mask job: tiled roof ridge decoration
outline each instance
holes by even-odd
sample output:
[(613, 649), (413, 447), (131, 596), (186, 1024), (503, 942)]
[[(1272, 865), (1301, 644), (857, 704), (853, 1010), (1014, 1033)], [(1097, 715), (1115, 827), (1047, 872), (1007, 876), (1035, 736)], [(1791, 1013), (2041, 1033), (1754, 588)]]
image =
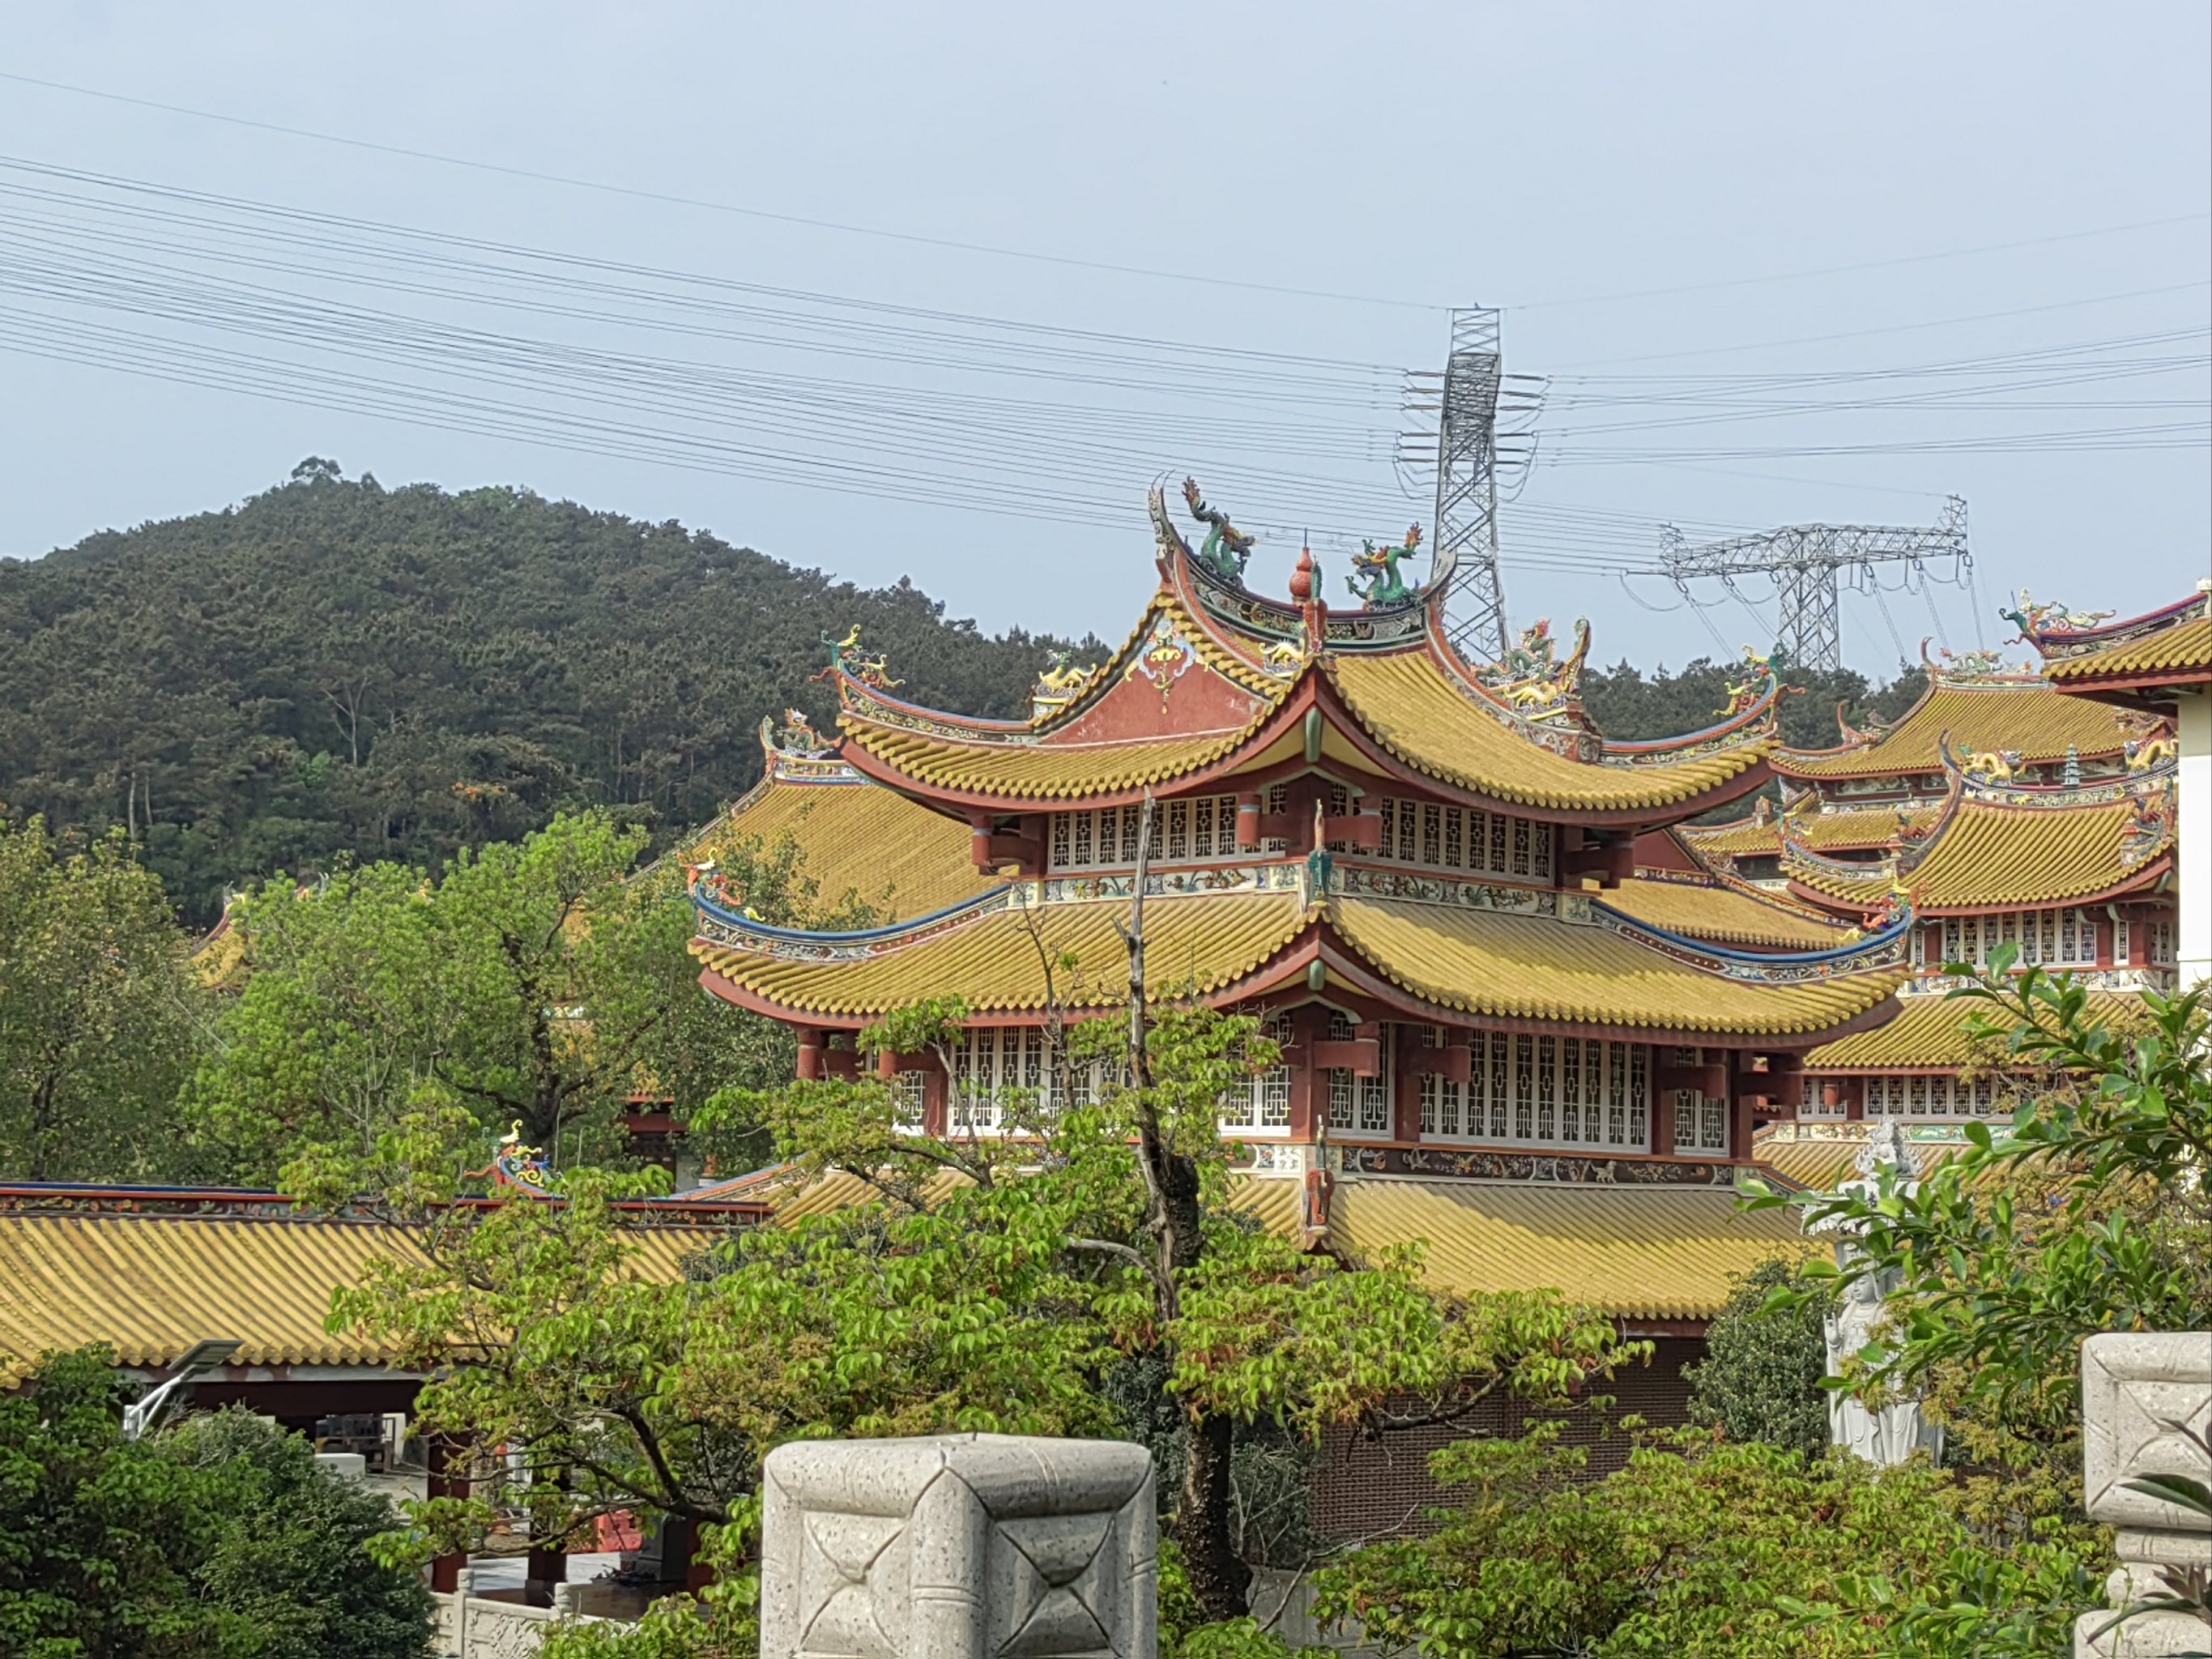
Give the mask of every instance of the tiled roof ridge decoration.
[[(1747, 649), (1745, 676), (1713, 724), (1692, 732), (1655, 740), (1608, 741), (1591, 729), (1579, 703), (1579, 682), (1590, 643), (1587, 623), (1577, 623), (1574, 648), (1562, 659), (1545, 621), (1537, 623), (1499, 664), (1468, 665), (1446, 641), (1440, 598), (1449, 561), (1407, 599), (1346, 611), (1331, 611), (1316, 592), (1317, 569), (1309, 550), (1293, 581), (1295, 605), (1258, 596), (1192, 551), (1166, 515), (1164, 490), (1155, 486), (1152, 502), (1162, 580), (1127, 641), (1096, 671), (1075, 671), (1057, 658), (1034, 689), (1030, 719), (995, 720), (928, 708), (897, 697), (881, 659), (860, 654), (857, 629), (842, 641), (824, 640), (832, 660), (822, 672), (839, 690), (841, 730), (872, 758), (902, 774), (900, 753), (915, 740), (960, 745), (988, 769), (991, 753), (1079, 747), (1054, 742), (1131, 675), (1142, 672), (1163, 688), (1200, 663), (1257, 701), (1243, 723), (1087, 743), (1117, 754), (1147, 782), (1163, 783), (1221, 763), (1258, 733), (1317, 665), (1342, 690), (1334, 665), (1346, 659), (1416, 656), (1465, 703), (1520, 739), (1577, 763), (1649, 770), (1771, 744), (1782, 686), (1777, 665)], [(954, 792), (1028, 799), (1025, 791), (979, 777)], [(1090, 792), (1061, 784), (1043, 791), (1041, 799), (1115, 793), (1121, 785)], [(1368, 735), (1405, 758), (1377, 732)]]
[(744, 808), (772, 778), (799, 783), (860, 783), (863, 776), (839, 756), (836, 739), (817, 731), (804, 711), (787, 707), (781, 720), (764, 714), (758, 732), (763, 759), (763, 781), (732, 809), (733, 813)]
[(1939, 770), (1932, 739), (1965, 721), (1985, 720), (2031, 764), (2050, 764), (2069, 757), (2095, 761), (2118, 757), (2132, 737), (2142, 736), (2141, 723), (2109, 708), (2100, 713), (2064, 696), (2039, 672), (1967, 673), (1931, 664), (1927, 683), (1911, 707), (1893, 720), (1875, 729), (1845, 727), (1850, 739), (1824, 749), (1777, 748), (1770, 763), (1783, 777), (1808, 783), (1856, 778), (1908, 778)]
[(1739, 874), (1729, 863), (1716, 866), (1699, 858), (1700, 868), (1693, 872), (1639, 866), (1635, 872), (1635, 880), (1655, 881), (1702, 890), (1729, 892), (1755, 902), (1788, 915), (1808, 921), (1832, 921), (1829, 914), (1807, 903), (1765, 889)]
[(1998, 613), (2018, 627), (2017, 639), (2033, 647), (2048, 665), (2139, 641), (2190, 621), (2212, 615), (2212, 589), (2200, 582), (2197, 592), (2172, 604), (2131, 618), (2112, 622), (2111, 611), (2077, 614), (2056, 603), (2036, 603), (2025, 587), (2018, 592), (2011, 607)]
[[(2174, 848), (2174, 769), (2170, 762), (2122, 779), (2086, 786), (2026, 786), (1978, 782), (1955, 769), (1943, 809), (1932, 826), (1879, 860), (1853, 860), (1827, 856), (1810, 848), (1793, 817), (1782, 820), (1782, 867), (1792, 884), (1808, 893), (1862, 907), (1883, 904), (1910, 888), (1916, 908), (1926, 914), (2033, 908), (2096, 902), (2151, 879)], [(2001, 892), (2000, 872), (2016, 873), (2010, 887)], [(2051, 840), (2018, 842), (2022, 833)], [(1971, 862), (1994, 859), (1999, 861), (1983, 868)], [(2032, 872), (2024, 887), (2016, 872)]]

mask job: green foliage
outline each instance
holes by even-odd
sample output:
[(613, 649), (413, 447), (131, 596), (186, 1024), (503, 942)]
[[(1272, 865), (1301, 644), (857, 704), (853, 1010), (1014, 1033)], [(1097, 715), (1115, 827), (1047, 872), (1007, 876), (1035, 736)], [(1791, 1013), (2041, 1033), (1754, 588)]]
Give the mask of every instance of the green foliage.
[(384, 1497), (320, 1468), (305, 1439), (237, 1408), (186, 1418), (159, 1442), (162, 1455), (225, 1482), (228, 1523), (196, 1574), (201, 1596), (251, 1631), (255, 1659), (421, 1659), (429, 1652), (432, 1633), (430, 1595), (416, 1573), (379, 1565), (366, 1553), (368, 1540), (390, 1528), (392, 1511)]
[(177, 1128), (174, 1101), (200, 1041), (203, 1004), (160, 881), (137, 863), (119, 833), (74, 847), (57, 847), (40, 819), (17, 829), (0, 821), (0, 1176), (18, 1180), (159, 1180), (186, 1174), (188, 1156)]
[(1707, 1331), (1705, 1360), (1690, 1370), (1692, 1421), (1719, 1428), (1729, 1441), (1760, 1442), (1817, 1458), (1828, 1445), (1827, 1397), (1820, 1387), (1827, 1365), (1823, 1321), (1834, 1310), (1833, 1295), (1819, 1291), (1780, 1308), (1769, 1307), (1771, 1291), (1798, 1282), (1795, 1264), (1778, 1260), (1761, 1263), (1740, 1280)]
[(758, 721), (795, 702), (823, 720), (833, 705), (807, 678), (822, 665), (821, 634), (856, 624), (922, 702), (997, 715), (1019, 713), (1052, 641), (1017, 631), (988, 637), (908, 583), (867, 592), (671, 523), (653, 526), (501, 487), (449, 495), (427, 484), (388, 490), (320, 460), (236, 508), (95, 536), (34, 562), (0, 561), (0, 742), (11, 810), (94, 835), (126, 826), (191, 919), (211, 924), (227, 889), (274, 872), (332, 870), (343, 857), (440, 867), (460, 848), (544, 827), (557, 811), (605, 805), (666, 835), (703, 822), (759, 775)]
[[(1700, 657), (1672, 673), (1662, 666), (1648, 675), (1624, 660), (1610, 669), (1586, 671), (1582, 687), (1585, 707), (1607, 735), (1621, 739), (1649, 739), (1694, 732), (1716, 723), (1729, 702), (1727, 684), (1741, 678), (1742, 664)], [(1787, 666), (1784, 682), (1797, 690), (1784, 698), (1780, 708), (1781, 735), (1784, 743), (1802, 748), (1826, 748), (1838, 742), (1834, 711), (1838, 702), (1849, 704), (1856, 717), (1893, 719), (1911, 705), (1924, 688), (1924, 677), (1917, 666), (1900, 662), (1896, 679), (1880, 684), (1853, 670), (1817, 671)]]
[(2008, 960), (1954, 994), (1982, 1036), (2002, 1040), (2021, 1061), (2074, 1080), (2022, 1105), (2010, 1133), (2000, 1140), (1980, 1124), (1967, 1126), (1972, 1147), (1906, 1193), (1887, 1174), (1877, 1194), (1802, 1197), (1808, 1218), (1850, 1230), (1859, 1249), (1842, 1274), (1814, 1268), (1808, 1275), (1849, 1281), (1893, 1274), (1893, 1334), (1860, 1354), (1856, 1382), (1869, 1392), (1933, 1385), (1948, 1414), (1984, 1430), (1992, 1456), (2005, 1452), (2004, 1442), (2069, 1443), (2076, 1432), (2079, 1342), (2096, 1330), (2194, 1330), (2212, 1322), (2212, 1279), (2203, 1272), (2202, 1241), (2212, 1215), (2202, 1175), (2212, 1164), (2212, 1079), (2202, 1061), (2209, 1020), (2201, 992), (2169, 1000), (2148, 994), (2148, 1024), (2122, 1036), (2089, 1022), (2087, 993), (2070, 979), (2032, 968), (2008, 981)]
[[(521, 841), (458, 853), (441, 876), (392, 863), (340, 869), (305, 890), (279, 878), (243, 896), (232, 919), (245, 942), (244, 986), (224, 1010), (216, 1043), (191, 1085), (187, 1104), (204, 1136), (226, 1149), (247, 1179), (271, 1180), (289, 1159), (295, 1190), (342, 1197), (360, 1184), (434, 1199), (513, 1121), (563, 1165), (616, 1152), (615, 1114), (639, 1090), (670, 1096), (684, 1116), (720, 1085), (787, 1066), (786, 1040), (765, 1020), (706, 1007), (687, 949), (691, 919), (678, 884), (664, 871), (629, 879), (645, 832), (591, 814), (561, 817)], [(753, 872), (764, 904), (805, 903), (787, 884), (792, 864), (764, 855)]]
[[(1545, 1425), (1519, 1441), (1464, 1442), (1433, 1455), (1434, 1474), (1467, 1494), (1432, 1536), (1374, 1546), (1322, 1571), (1316, 1582), (1324, 1613), (1361, 1620), (1370, 1640), (1386, 1647), (1416, 1643), (1437, 1659), (1559, 1652), (1601, 1659), (1831, 1659), (2033, 1653), (2032, 1607), (2066, 1604), (2091, 1587), (2095, 1537), (1984, 1483), (1963, 1483), (1919, 1465), (1882, 1472), (1840, 1453), (1812, 1462), (1779, 1448), (1688, 1430), (1650, 1436), (1620, 1471), (1596, 1482), (1584, 1482), (1585, 1453), (1556, 1444), (1557, 1425)], [(1960, 1564), (1972, 1562), (1984, 1604), (1967, 1612)], [(1847, 1601), (1850, 1617), (1823, 1616)]]
[[(1273, 1057), (1248, 1020), (1172, 1009), (1148, 1031), (1149, 1082), (1109, 1081), (1097, 1103), (1049, 1109), (1036, 1100), (1010, 1103), (1043, 1146), (891, 1133), (892, 1095), (877, 1081), (799, 1084), (766, 1096), (731, 1091), (702, 1112), (702, 1121), (766, 1120), (804, 1180), (842, 1170), (872, 1184), (878, 1200), (742, 1236), (706, 1253), (680, 1285), (629, 1278), (606, 1200), (624, 1184), (604, 1170), (571, 1173), (562, 1206), (513, 1201), (481, 1221), (429, 1222), (419, 1232), (427, 1265), (381, 1267), (333, 1316), (398, 1346), (398, 1364), (439, 1372), (418, 1400), (424, 1430), (525, 1449), (518, 1462), (488, 1463), (476, 1498), (415, 1505), (392, 1557), (416, 1559), (467, 1540), (497, 1500), (527, 1507), (542, 1534), (559, 1534), (614, 1508), (745, 1526), (762, 1455), (789, 1438), (972, 1431), (1110, 1435), (1127, 1424), (1129, 1391), (1106, 1383), (1133, 1362), (1185, 1442), (1210, 1419), (1243, 1429), (1248, 1542), (1286, 1547), (1281, 1460), (1335, 1424), (1376, 1426), (1409, 1396), (1455, 1416), (1499, 1389), (1557, 1404), (1648, 1349), (1619, 1342), (1611, 1322), (1539, 1296), (1460, 1304), (1426, 1292), (1410, 1255), (1358, 1272), (1268, 1237), (1228, 1205), (1229, 1154), (1214, 1132), (1221, 1096)], [(1189, 1152), (1205, 1251), (1185, 1268), (1164, 1259), (1138, 1143), (1147, 1132)], [(670, 1612), (640, 1652), (677, 1659), (734, 1641), (720, 1616)], [(962, 1011), (937, 1004), (912, 1011), (863, 1045), (911, 1051), (945, 1036)], [(1066, 1066), (1115, 1036), (1103, 1020), (1071, 1032)], [(1197, 1525), (1178, 1498), (1170, 1512), (1180, 1536)]]
[(46, 1659), (421, 1659), (431, 1641), (428, 1595), (412, 1575), (380, 1569), (364, 1555), (364, 1540), (390, 1519), (381, 1501), (320, 1471), (304, 1443), (239, 1413), (192, 1420), (157, 1439), (125, 1440), (120, 1411), (131, 1391), (104, 1347), (46, 1357), (21, 1393), (0, 1397), (0, 1653)]

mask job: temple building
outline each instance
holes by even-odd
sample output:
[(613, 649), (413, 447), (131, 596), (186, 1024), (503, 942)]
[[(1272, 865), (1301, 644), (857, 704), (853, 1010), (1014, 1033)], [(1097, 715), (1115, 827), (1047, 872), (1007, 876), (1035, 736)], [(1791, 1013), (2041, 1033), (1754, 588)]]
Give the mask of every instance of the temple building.
[[(1779, 684), (1759, 660), (1711, 727), (1667, 742), (1608, 741), (1583, 712), (1577, 690), (1589, 635), (1563, 647), (1540, 624), (1503, 663), (1465, 665), (1443, 633), (1447, 562), (1417, 591), (1395, 576), (1413, 542), (1361, 558), (1364, 604), (1330, 608), (1309, 552), (1284, 603), (1249, 591), (1224, 519), (1195, 553), (1154, 497), (1159, 586), (1126, 644), (1094, 670), (1054, 666), (1024, 720), (981, 720), (902, 702), (886, 664), (841, 641), (827, 671), (841, 701), (836, 738), (791, 719), (763, 727), (769, 775), (714, 835), (796, 842), (823, 904), (854, 894), (874, 911), (872, 925), (836, 932), (782, 926), (759, 915), (705, 849), (693, 887), (702, 982), (712, 994), (795, 1030), (802, 1077), (859, 1076), (855, 1034), (901, 1006), (957, 995), (971, 1015), (950, 1068), (921, 1054), (878, 1057), (919, 1130), (993, 1134), (1007, 1094), (1063, 1087), (1050, 1048), (1055, 1023), (1123, 1003), (1129, 980), (1123, 937), (1142, 859), (1147, 994), (1258, 1016), (1282, 1057), (1224, 1109), (1220, 1130), (1245, 1148), (1244, 1201), (1271, 1227), (1358, 1255), (1416, 1237), (1429, 1240), (1431, 1277), (1449, 1291), (1555, 1287), (1652, 1336), (1694, 1339), (1729, 1294), (1730, 1274), (1801, 1246), (1787, 1218), (1739, 1215), (1733, 1196), (1759, 1121), (1799, 1109), (1808, 1052), (1882, 1025), (1909, 971), (1910, 915), (1861, 928), (1698, 864), (1680, 845), (1646, 868), (1653, 838), (1766, 784)], [(706, 1190), (811, 1207), (822, 1194), (775, 1195), (774, 1173)]]
[(2047, 678), (2060, 692), (2160, 715), (2172, 721), (2178, 770), (2179, 926), (2176, 971), (2183, 988), (2212, 981), (2212, 579), (2205, 579), (2189, 599), (2125, 622), (2071, 615), (2057, 606), (2029, 607), (2022, 596), (2021, 631), (2044, 657)]
[(2124, 1024), (2142, 990), (2171, 988), (2176, 964), (2175, 776), (2172, 740), (2156, 718), (2062, 695), (2032, 665), (2008, 668), (1992, 653), (1927, 664), (1928, 686), (1914, 706), (1890, 725), (1856, 728), (1838, 710), (1843, 742), (1826, 750), (1778, 750), (1769, 760), (1784, 790), (1784, 807), (1676, 832), (1701, 865), (1864, 926), (1905, 904), (1915, 916), (1901, 1016), (1881, 1029), (1853, 1034), (1811, 1051), (1801, 1123), (1899, 1117), (1929, 1125), (2011, 1115), (2027, 1077), (2007, 1069), (2000, 1046), (1968, 1036), (1945, 963), (1986, 964), (2001, 945), (2013, 948), (2017, 963), (2069, 971), (2090, 985), (2103, 1018)]

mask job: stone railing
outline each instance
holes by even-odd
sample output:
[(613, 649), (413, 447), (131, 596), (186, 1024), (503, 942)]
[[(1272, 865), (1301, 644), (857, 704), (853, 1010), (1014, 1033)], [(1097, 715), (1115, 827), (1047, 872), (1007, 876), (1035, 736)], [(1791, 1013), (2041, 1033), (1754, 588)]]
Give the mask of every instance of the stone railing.
[(544, 1642), (546, 1626), (558, 1619), (589, 1620), (577, 1607), (583, 1586), (571, 1583), (556, 1584), (552, 1607), (540, 1607), (474, 1595), (471, 1571), (464, 1568), (453, 1593), (434, 1595), (436, 1632), (433, 1651), (441, 1659), (532, 1659)]
[[(2130, 1488), (2130, 1483), (2154, 1475), (2182, 1476), (2212, 1485), (2212, 1461), (2202, 1442), (2212, 1431), (2212, 1332), (2178, 1334), (2102, 1334), (2088, 1338), (2082, 1351), (2085, 1502), (2090, 1516), (2116, 1527), (2119, 1566), (2107, 1583), (2113, 1610), (2165, 1594), (2160, 1576), (2169, 1570), (2212, 1569), (2212, 1522), (2174, 1503)], [(2194, 1614), (2172, 1612), (2146, 1613), (2116, 1624), (2115, 1611), (2085, 1615), (2076, 1626), (2076, 1659), (2149, 1659), (2212, 1651), (2212, 1626)]]
[(1153, 1659), (1157, 1650), (1155, 1502), (1151, 1455), (1136, 1444), (981, 1435), (793, 1443), (777, 1448), (763, 1463), (761, 1659), (798, 1659), (805, 1653), (867, 1654), (884, 1659), (993, 1659), (1003, 1654)]

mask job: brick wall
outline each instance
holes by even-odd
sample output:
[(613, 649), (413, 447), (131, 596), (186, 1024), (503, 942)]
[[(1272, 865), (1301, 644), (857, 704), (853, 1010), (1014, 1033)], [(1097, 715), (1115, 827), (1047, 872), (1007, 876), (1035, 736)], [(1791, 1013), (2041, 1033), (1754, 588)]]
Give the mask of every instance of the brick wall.
[[(1427, 1454), (1455, 1440), (1485, 1436), (1514, 1436), (1524, 1431), (1534, 1416), (1516, 1403), (1492, 1398), (1467, 1428), (1413, 1430), (1374, 1440), (1362, 1440), (1346, 1431), (1333, 1435), (1326, 1445), (1327, 1460), (1315, 1486), (1315, 1527), (1327, 1539), (1362, 1539), (1431, 1531), (1425, 1510), (1450, 1503), (1450, 1495), (1428, 1476)], [(1636, 1413), (1655, 1426), (1677, 1427), (1687, 1422), (1688, 1386), (1682, 1370), (1702, 1358), (1705, 1344), (1701, 1339), (1657, 1339), (1651, 1364), (1620, 1373), (1604, 1389), (1617, 1400), (1610, 1417)], [(1595, 1477), (1620, 1468), (1632, 1447), (1625, 1436), (1605, 1434), (1607, 1419), (1578, 1412), (1569, 1418), (1560, 1443), (1590, 1448), (1589, 1471)]]

